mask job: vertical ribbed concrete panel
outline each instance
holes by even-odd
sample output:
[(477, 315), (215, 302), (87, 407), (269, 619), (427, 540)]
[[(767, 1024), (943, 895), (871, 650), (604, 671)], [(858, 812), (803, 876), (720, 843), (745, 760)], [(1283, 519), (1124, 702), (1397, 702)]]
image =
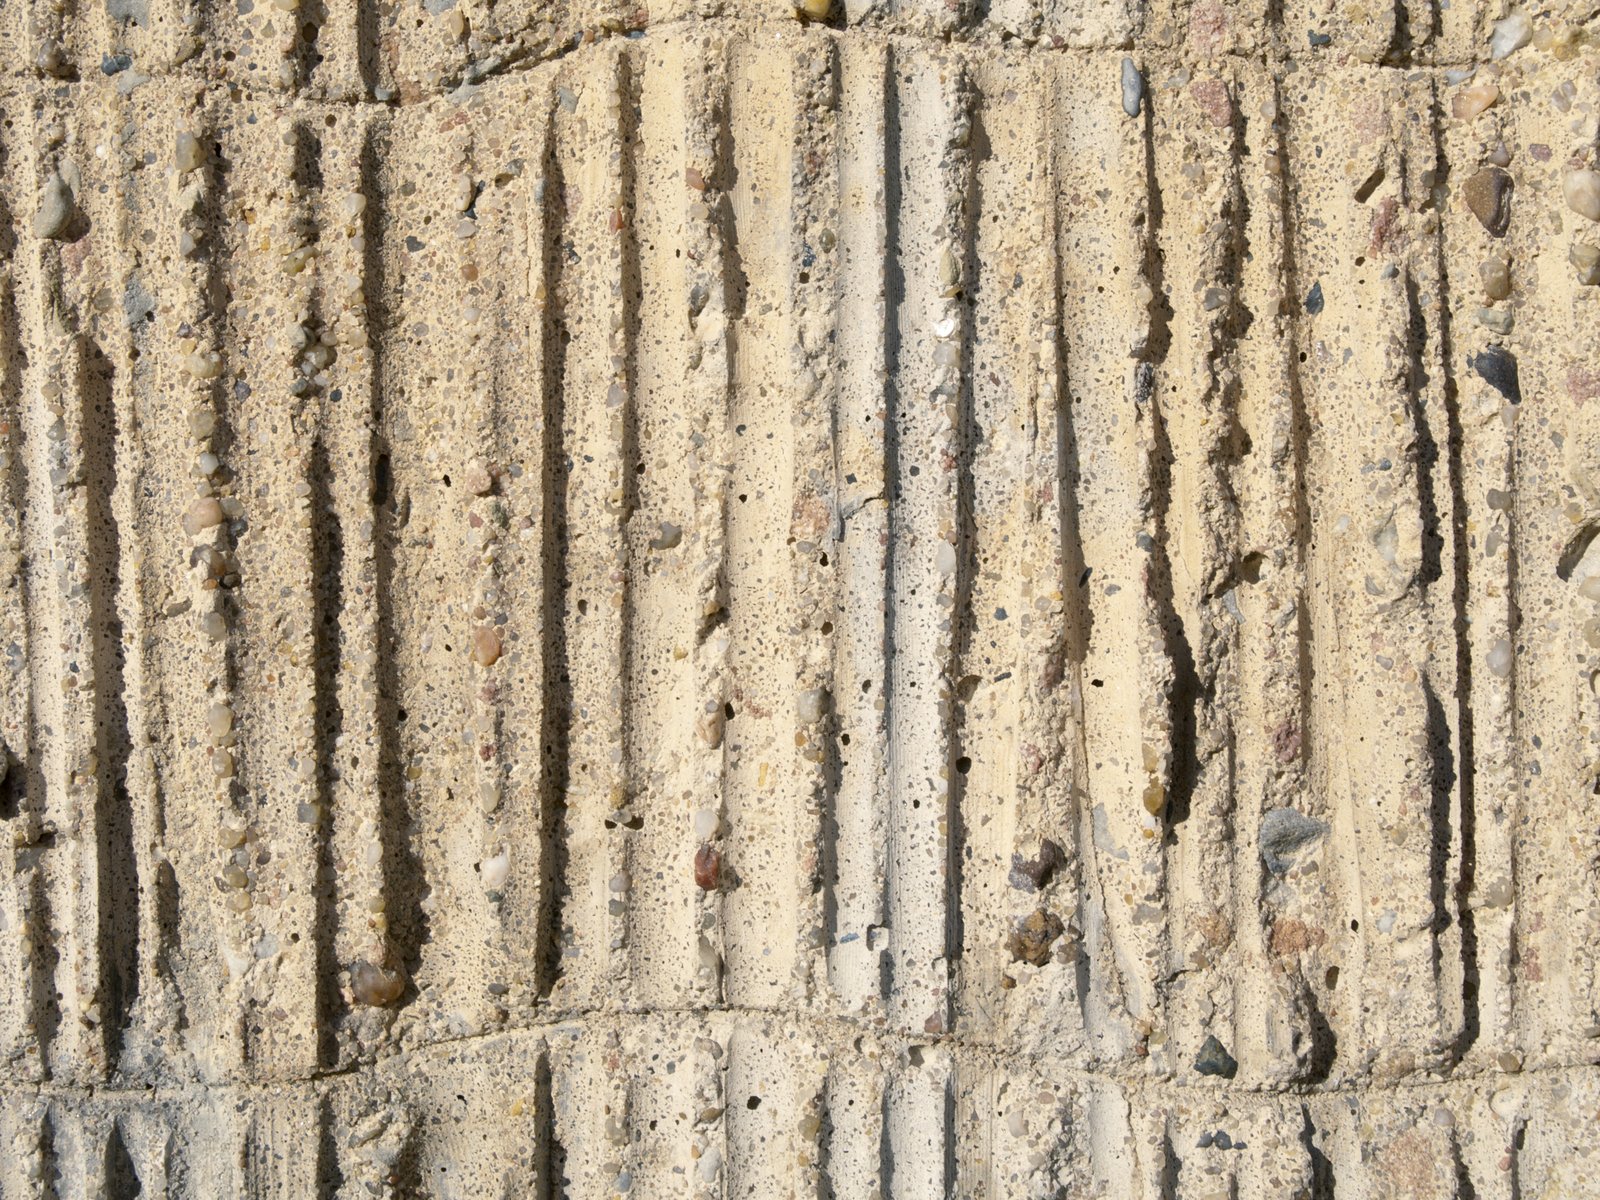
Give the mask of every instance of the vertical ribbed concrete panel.
[(0, 744), (0, 1197), (196, 1197), (1576, 1197), (1600, 1194), (1589, 1126), (1600, 1107), (1600, 439), (1598, 50), (1579, 6), (1398, 5), (847, 0), (812, 20), (782, 4), (116, 0), (77, 5), (0, 2)]

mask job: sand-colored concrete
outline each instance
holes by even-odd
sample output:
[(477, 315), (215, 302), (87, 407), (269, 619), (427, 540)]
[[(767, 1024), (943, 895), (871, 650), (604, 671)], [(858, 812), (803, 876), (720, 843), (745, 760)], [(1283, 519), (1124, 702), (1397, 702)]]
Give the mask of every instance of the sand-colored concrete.
[(0, 742), (0, 1197), (781, 1197), (1568, 1198), (1600, 1196), (1600, 541), (1600, 45), (1588, 6), (964, 0), (838, 4), (814, 21), (781, 4), (548, 5), (480, 0), (0, 0)]

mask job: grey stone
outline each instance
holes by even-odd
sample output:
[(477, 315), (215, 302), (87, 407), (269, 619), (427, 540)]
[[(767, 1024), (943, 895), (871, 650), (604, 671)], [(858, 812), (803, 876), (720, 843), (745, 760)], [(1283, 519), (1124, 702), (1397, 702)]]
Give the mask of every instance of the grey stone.
[(1286, 873), (1291, 865), (1293, 856), (1318, 841), (1328, 833), (1328, 827), (1324, 822), (1306, 816), (1293, 809), (1281, 808), (1268, 811), (1263, 818), (1260, 830), (1260, 851), (1263, 861), (1271, 872), (1280, 876)]

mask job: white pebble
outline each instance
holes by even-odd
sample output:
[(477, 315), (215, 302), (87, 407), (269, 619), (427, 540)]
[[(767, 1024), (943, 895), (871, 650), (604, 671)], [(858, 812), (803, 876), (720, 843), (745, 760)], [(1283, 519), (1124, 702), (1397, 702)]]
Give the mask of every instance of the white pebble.
[(826, 690), (821, 688), (813, 688), (801, 692), (797, 698), (797, 717), (803, 724), (813, 724), (821, 720), (826, 710), (827, 696)]
[(1590, 221), (1600, 222), (1600, 172), (1585, 169), (1567, 171), (1562, 180), (1563, 196), (1568, 207)]
[(1507, 639), (1502, 638), (1497, 641), (1487, 654), (1487, 664), (1491, 672), (1500, 679), (1510, 676), (1513, 658), (1511, 645)]
[(221, 357), (216, 351), (202, 353), (191, 353), (184, 358), (185, 369), (196, 379), (209, 380), (217, 378), (222, 372)]
[(494, 856), (483, 860), (479, 865), (484, 885), (488, 890), (497, 891), (504, 885), (509, 873), (509, 847), (503, 845)]
[(1501, 60), (1528, 43), (1532, 36), (1532, 24), (1527, 15), (1521, 12), (1514, 12), (1495, 24), (1490, 40), (1491, 60)]
[(230, 706), (224, 703), (213, 703), (208, 710), (207, 720), (209, 733), (213, 742), (219, 742), (228, 735), (232, 728), (234, 719), (234, 713)]
[(176, 135), (174, 163), (178, 172), (186, 174), (198, 169), (203, 163), (205, 157), (199, 139), (192, 133), (183, 130)]

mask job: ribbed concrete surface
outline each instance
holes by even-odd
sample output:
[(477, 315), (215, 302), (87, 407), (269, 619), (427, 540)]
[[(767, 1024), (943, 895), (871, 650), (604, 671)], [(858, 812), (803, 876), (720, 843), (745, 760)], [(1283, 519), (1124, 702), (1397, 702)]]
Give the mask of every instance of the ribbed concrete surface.
[[(801, 23), (781, 4), (607, 11), (506, 4), (29, 4), (0, 2), (0, 512), (6, 533), (0, 667), (0, 1197), (43, 1196), (1579, 1197), (1600, 1195), (1600, 895), (1600, 543), (1599, 299), (1568, 256), (1600, 235), (1562, 191), (1595, 157), (1599, 62), (1580, 6), (1533, 14), (1531, 43), (1488, 66), (1493, 7), (888, 3)], [(1124, 112), (1125, 56), (1145, 80), (1139, 115)]]

